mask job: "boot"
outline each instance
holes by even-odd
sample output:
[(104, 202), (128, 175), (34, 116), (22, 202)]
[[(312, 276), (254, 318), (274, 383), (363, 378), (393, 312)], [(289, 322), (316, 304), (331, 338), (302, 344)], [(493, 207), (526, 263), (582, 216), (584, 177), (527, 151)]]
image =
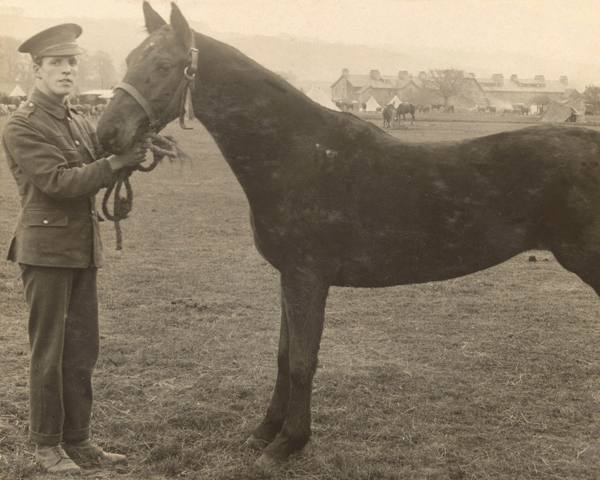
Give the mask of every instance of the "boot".
[(126, 464), (128, 459), (123, 455), (105, 452), (102, 448), (89, 439), (88, 439), (78, 443), (64, 443), (64, 449), (67, 453), (78, 465), (89, 466), (97, 466), (103, 464), (111, 464), (115, 465), (120, 464)]
[(49, 473), (61, 473), (65, 474), (76, 473), (80, 473), (81, 470), (66, 453), (60, 445), (52, 445), (36, 444), (35, 458), (36, 462), (41, 466)]

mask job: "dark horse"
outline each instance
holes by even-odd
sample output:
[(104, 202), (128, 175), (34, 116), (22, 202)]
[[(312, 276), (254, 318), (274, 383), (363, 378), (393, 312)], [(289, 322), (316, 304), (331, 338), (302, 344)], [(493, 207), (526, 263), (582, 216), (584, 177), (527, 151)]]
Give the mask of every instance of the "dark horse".
[(416, 109), (414, 105), (409, 103), (400, 103), (396, 110), (396, 112), (398, 120), (400, 119), (401, 114), (405, 122), (406, 120), (405, 114), (410, 113), (411, 117), (411, 124), (414, 124), (415, 117), (415, 113)]
[(383, 128), (391, 128), (394, 120), (394, 109), (393, 105), (388, 105), (382, 110), (383, 122)]
[[(497, 265), (529, 249), (549, 249), (560, 264), (600, 292), (600, 134), (590, 129), (543, 125), (453, 143), (405, 144), (352, 114), (336, 112), (318, 105), (281, 78), (229, 46), (191, 30), (178, 8), (173, 4), (169, 26), (147, 3), (143, 4), (149, 36), (127, 58), (128, 68), (124, 81), (134, 87), (156, 113), (166, 113), (164, 120), (151, 126), (156, 131), (178, 115), (176, 103), (171, 102), (190, 62), (190, 44), (200, 51), (192, 99), (196, 116), (213, 137), (247, 195), (256, 247), (266, 260), (280, 272), (282, 309), (277, 374), (273, 395), (264, 418), (248, 438), (249, 445), (265, 447), (258, 463), (264, 465), (283, 460), (306, 445), (311, 433), (310, 405), (312, 384), (323, 327), (326, 300), (330, 286), (381, 287), (452, 279)], [(108, 152), (120, 153), (149, 133), (149, 114), (128, 91), (118, 89), (97, 126), (101, 143)]]

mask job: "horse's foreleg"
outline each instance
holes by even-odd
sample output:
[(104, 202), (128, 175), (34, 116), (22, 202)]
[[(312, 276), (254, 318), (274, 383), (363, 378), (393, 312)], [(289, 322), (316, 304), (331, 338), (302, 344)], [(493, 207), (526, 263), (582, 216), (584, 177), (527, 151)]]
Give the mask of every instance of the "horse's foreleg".
[(308, 441), (311, 433), (311, 417), (310, 406), (312, 381), (317, 365), (317, 356), (323, 328), (325, 307), (329, 286), (310, 271), (299, 269), (291, 273), (282, 273), (282, 291), (288, 323), (289, 345), (289, 371), (290, 385), (287, 415), (281, 431), (270, 445), (266, 447), (257, 463), (264, 465), (287, 460), (290, 454), (302, 449)]
[(599, 246), (600, 238), (594, 238), (593, 242), (578, 241), (571, 244), (566, 243), (556, 247), (550, 248), (559, 264), (569, 271), (576, 274), (586, 283), (594, 289), (596, 293), (600, 296), (600, 250)]
[(278, 350), (278, 372), (274, 392), (265, 417), (245, 443), (253, 448), (264, 448), (275, 439), (276, 436), (281, 430), (286, 417), (288, 406), (290, 391), (289, 360), (289, 330), (284, 298), (282, 293), (282, 308), (280, 332), (280, 336)]

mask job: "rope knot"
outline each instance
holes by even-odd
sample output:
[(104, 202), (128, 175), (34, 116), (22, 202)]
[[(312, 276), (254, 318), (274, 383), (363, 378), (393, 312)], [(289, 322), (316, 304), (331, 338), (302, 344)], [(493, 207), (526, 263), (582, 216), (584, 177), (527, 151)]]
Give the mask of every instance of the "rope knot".
[[(165, 156), (172, 159), (185, 156), (178, 148), (174, 139), (167, 137), (163, 137), (157, 134), (151, 134), (149, 137), (151, 143), (149, 148), (153, 156), (153, 160), (147, 167), (140, 164), (135, 167), (129, 168), (124, 168), (114, 172), (113, 177), (105, 193), (102, 204), (102, 210), (107, 219), (115, 224), (116, 236), (116, 250), (122, 250), (122, 234), (119, 222), (127, 218), (133, 207), (133, 190), (130, 183), (129, 178), (135, 170), (142, 172), (151, 172)], [(107, 204), (110, 199), (114, 189), (113, 210), (112, 214), (109, 212)], [(120, 192), (124, 184), (126, 191), (126, 196), (121, 196)]]

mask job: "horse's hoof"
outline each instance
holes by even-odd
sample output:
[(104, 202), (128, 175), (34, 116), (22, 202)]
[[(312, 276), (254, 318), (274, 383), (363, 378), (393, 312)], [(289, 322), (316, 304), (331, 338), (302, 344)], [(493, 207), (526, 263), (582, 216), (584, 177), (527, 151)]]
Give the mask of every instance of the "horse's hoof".
[(255, 450), (261, 450), (268, 446), (269, 443), (254, 436), (254, 434), (251, 434), (249, 438), (246, 440), (245, 445)]
[(264, 470), (269, 470), (277, 466), (278, 462), (272, 457), (264, 453), (256, 460), (255, 465), (263, 469)]

